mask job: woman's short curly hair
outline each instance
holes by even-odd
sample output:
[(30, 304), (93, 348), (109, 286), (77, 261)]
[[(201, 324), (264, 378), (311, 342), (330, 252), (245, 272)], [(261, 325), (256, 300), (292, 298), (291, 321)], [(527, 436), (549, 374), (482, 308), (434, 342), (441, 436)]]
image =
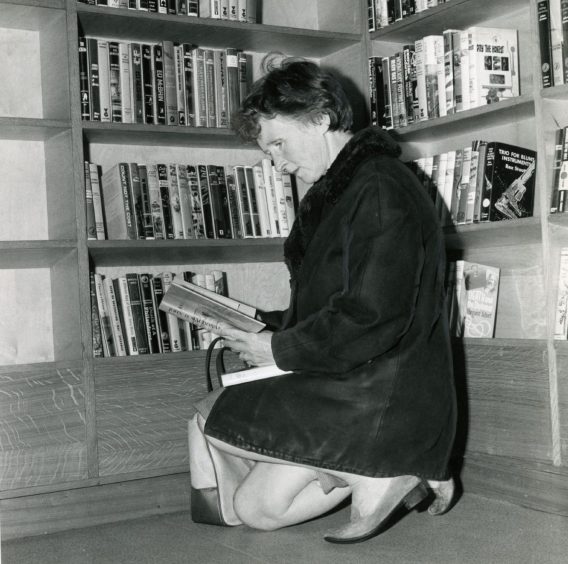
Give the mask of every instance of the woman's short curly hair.
[(279, 58), (272, 54), (265, 58), (263, 64), (266, 74), (254, 83), (249, 93), (242, 103), (240, 108), (233, 117), (233, 128), (244, 141), (255, 141), (260, 133), (259, 118), (272, 119), (278, 115), (314, 123), (324, 114), (329, 115), (331, 131), (346, 131), (351, 129), (353, 122), (353, 112), (344, 90), (337, 78), (329, 72), (321, 69), (317, 64), (303, 59), (293, 58)]

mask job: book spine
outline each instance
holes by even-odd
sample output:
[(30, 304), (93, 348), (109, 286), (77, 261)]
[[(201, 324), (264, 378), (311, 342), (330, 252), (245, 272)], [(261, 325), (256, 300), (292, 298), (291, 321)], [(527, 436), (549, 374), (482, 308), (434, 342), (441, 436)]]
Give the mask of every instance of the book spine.
[(560, 0), (554, 0), (549, 4), (550, 12), (550, 35), (552, 59), (552, 63), (553, 85), (556, 86), (565, 83), (563, 68), (564, 68), (563, 39), (561, 8)]
[(238, 21), (244, 23), (248, 22), (247, 21), (247, 1), (245, 0), (237, 0), (238, 12)]
[(184, 127), (186, 124), (185, 80), (183, 62), (183, 47), (180, 45), (174, 45), (174, 56), (175, 78), (176, 105), (177, 107), (177, 124)]
[(196, 166), (192, 165), (187, 165), (187, 176), (191, 198), (191, 204), (193, 228), (193, 234), (196, 239), (202, 239), (206, 238), (204, 218), (198, 174), (198, 170)]
[(206, 239), (216, 239), (215, 220), (213, 214), (214, 210), (213, 209), (209, 185), (209, 177), (206, 165), (197, 165), (201, 201), (205, 230)]
[(268, 208), (268, 212), (271, 228), (272, 236), (277, 237), (281, 236), (280, 224), (277, 200), (275, 189), (274, 180), (272, 173), (272, 164), (270, 160), (266, 158), (261, 160), (260, 164), (262, 168), (265, 186), (266, 188), (266, 193)]
[(89, 272), (90, 294), (91, 318), (93, 356), (96, 358), (104, 356), (104, 352), (102, 339), (100, 318), (95, 287), (95, 283), (94, 272)]
[(396, 57), (396, 56), (389, 56), (389, 69), (390, 73), (389, 80), (389, 87), (391, 94), (391, 115), (394, 130), (400, 126), (400, 115), (399, 106), (400, 102), (399, 97), (399, 92), (397, 89)]
[(466, 212), (467, 208), (470, 179), (472, 148), (473, 147), (469, 146), (463, 149), (462, 163), (462, 167), (460, 185), (459, 205), (457, 213), (457, 224), (466, 224)]
[(127, 356), (126, 343), (119, 311), (119, 307), (114, 287), (113, 282), (109, 277), (104, 277), (102, 282), (103, 284), (103, 289), (107, 303), (116, 352), (116, 356)]
[(234, 169), (234, 174), (236, 182), (240, 214), (242, 218), (242, 222), (245, 238), (254, 237), (254, 231), (248, 194), (246, 184), (244, 166), (236, 166)]
[(282, 173), (282, 177), (283, 193), (285, 201), (286, 207), (286, 211), (287, 223), (291, 231), (292, 227), (295, 220), (295, 203), (293, 181), (291, 175), (287, 173)]
[(496, 142), (490, 142), (487, 146), (487, 150), (485, 160), (485, 173), (481, 196), (480, 222), (485, 222), (490, 220), (490, 207), (492, 196), (492, 189), (496, 151)]
[(133, 118), (132, 96), (131, 81), (130, 48), (128, 43), (120, 42), (118, 44), (119, 49), (120, 83), (121, 119), (122, 123), (133, 123)]
[(130, 62), (132, 73), (132, 121), (135, 123), (144, 123), (144, 89), (142, 69), (142, 56), (141, 45), (138, 43), (132, 43), (129, 45), (130, 55)]
[(111, 120), (118, 123), (122, 122), (122, 108), (120, 86), (121, 86), (120, 75), (120, 60), (119, 43), (111, 41), (109, 44), (109, 82), (111, 102)]
[(95, 289), (100, 320), (101, 333), (104, 353), (106, 357), (116, 356), (116, 352), (112, 330), (111, 321), (108, 309), (103, 286), (103, 276), (97, 273), (94, 273), (94, 277)]
[(173, 239), (183, 239), (184, 235), (183, 220), (182, 220), (177, 171), (177, 165), (171, 162), (168, 166), (168, 177), (169, 199), (173, 231)]
[(104, 215), (101, 188), (100, 183), (100, 173), (98, 165), (94, 163), (89, 163), (89, 176), (91, 187), (93, 206), (95, 224), (96, 240), (106, 240)]
[(218, 211), (214, 214), (217, 222), (216, 230), (219, 238), (233, 238), (234, 236), (232, 227), (230, 203), (226, 179), (225, 171), (223, 166), (215, 166), (215, 175), (217, 179), (217, 194), (216, 196)]
[(164, 70), (164, 59), (163, 48), (161, 44), (157, 44), (153, 46), (153, 59), (155, 84), (154, 89), (155, 94), (156, 116), (156, 123), (160, 125), (166, 125), (166, 104), (165, 93)]
[(88, 64), (87, 39), (83, 36), (79, 36), (78, 42), (79, 62), (79, 80), (80, 88), (81, 110), (81, 118), (84, 120), (89, 120), (91, 116), (90, 91), (89, 84), (89, 71)]
[(158, 183), (160, 191), (161, 203), (162, 208), (163, 226), (164, 238), (169, 239), (175, 239), (170, 203), (170, 197), (168, 175), (168, 168), (166, 164), (157, 164), (157, 169)]
[(429, 116), (428, 115), (427, 92), (426, 85), (425, 59), (424, 48), (424, 40), (420, 39), (415, 42), (415, 58), (416, 66), (417, 88), (418, 109), (419, 119), (422, 120), (427, 120)]
[(171, 345), (169, 337), (167, 319), (167, 314), (159, 308), (162, 299), (164, 294), (162, 279), (159, 277), (154, 276), (150, 278), (153, 294), (154, 309), (156, 313), (156, 320), (159, 339), (160, 353), (166, 353), (171, 352)]
[(240, 105), (239, 75), (238, 66), (238, 50), (233, 48), (226, 48), (226, 58), (225, 56), (226, 66), (227, 96), (228, 100), (228, 111), (229, 121), (231, 124), (232, 117), (238, 109)]
[(165, 102), (165, 123), (168, 125), (179, 125), (179, 120), (177, 98), (176, 73), (177, 73), (175, 56), (174, 43), (171, 41), (163, 41), (163, 58), (164, 80)]
[(101, 39), (97, 39), (99, 75), (100, 112), (100, 116), (101, 122), (111, 122), (111, 106), (110, 83), (109, 54), (109, 42)]
[(233, 172), (226, 172), (226, 179), (231, 215), (231, 223), (233, 235), (234, 238), (244, 238), (244, 229), (239, 208), (237, 188)]
[(158, 327), (156, 319), (156, 313), (154, 305), (152, 284), (151, 283), (151, 275), (142, 272), (139, 276), (141, 296), (145, 326), (146, 328), (149, 354), (161, 352), (159, 342)]
[(244, 166), (246, 187), (250, 206), (252, 224), (255, 237), (262, 237), (262, 231), (260, 221), (260, 216), (258, 203), (255, 190), (253, 169), (249, 166)]
[(183, 234), (183, 238), (190, 239), (194, 238), (193, 225), (192, 208), (191, 195), (187, 173), (187, 166), (182, 164), (175, 165), (177, 169), (178, 186), (180, 206), (180, 210), (182, 222)]
[(152, 58), (152, 45), (148, 44), (141, 44), (142, 56), (142, 70), (143, 84), (144, 106), (144, 117), (146, 125), (155, 123), (154, 108), (154, 84)]
[(405, 110), (407, 125), (413, 123), (414, 119), (414, 99), (413, 76), (414, 50), (414, 46), (408, 45), (404, 45), (402, 52), (402, 64), (403, 74), (402, 81), (404, 92)]
[[(168, 312), (166, 317), (171, 350), (173, 352), (180, 352), (183, 350), (180, 332), (179, 323), (177, 317), (170, 312)], [(167, 292), (171, 285), (173, 280), (173, 276), (171, 272), (165, 272), (161, 274), (163, 289), (164, 293), (160, 304), (160, 308), (164, 308), (166, 297)]]
[(216, 119), (217, 127), (228, 128), (228, 109), (227, 92), (226, 73), (225, 50), (218, 49), (213, 51), (214, 55), (215, 86), (216, 102)]
[(473, 222), (476, 223), (480, 221), (481, 206), (482, 190), (484, 181), (485, 169), (485, 163), (487, 148), (487, 142), (482, 140), (483, 141), (479, 141), (479, 153), (478, 158), (476, 179), (474, 208), (473, 217)]
[(119, 276), (117, 279), (118, 295), (120, 299), (124, 332), (126, 337), (127, 348), (128, 354), (132, 356), (139, 355), (138, 345), (136, 337), (135, 326), (133, 315), (130, 305), (130, 299), (128, 289), (128, 284), (126, 276)]
[(290, 231), (290, 226), (287, 219), (287, 210), (282, 177), (282, 173), (276, 170), (276, 166), (272, 165), (272, 174), (274, 181), (274, 186), (276, 198), (276, 202), (278, 213), (280, 232), (281, 236), (284, 237), (288, 236)]
[(239, 88), (239, 105), (243, 102), (249, 92), (251, 80), (251, 56), (239, 50), (238, 53), (238, 66)]
[(214, 51), (211, 49), (204, 49), (205, 77), (205, 90), (206, 122), (206, 127), (217, 127), (216, 93), (215, 88), (215, 84)]
[(195, 127), (207, 127), (207, 108), (206, 85), (205, 58), (204, 50), (196, 47), (192, 49), (193, 65), (193, 97), (195, 112)]
[(568, 82), (568, 0), (560, 0), (560, 13), (561, 17), (562, 39), (562, 56), (563, 66), (562, 70), (563, 76), (563, 83)]
[(561, 177), (560, 177), (562, 166), (562, 158), (564, 141), (564, 137), (566, 133), (566, 128), (560, 128), (556, 130), (555, 141), (555, 147), (553, 160), (552, 175), (553, 180), (552, 185), (551, 208), (551, 213), (562, 212), (564, 211), (564, 206), (563, 202), (560, 202), (560, 185)]
[(90, 119), (93, 121), (100, 121), (101, 117), (100, 112), (100, 93), (99, 72), (97, 39), (93, 38), (86, 38), (87, 46), (88, 69), (89, 77), (89, 90), (90, 112)]
[(137, 163), (129, 163), (129, 174), (130, 200), (132, 209), (135, 238), (140, 239), (144, 238), (144, 222), (143, 213), (142, 194), (140, 184), (139, 172)]
[(551, 38), (550, 15), (550, 7), (549, 0), (537, 0), (537, 14), (540, 56), (540, 64), (542, 87), (545, 88), (553, 86), (552, 55)]
[(252, 167), (254, 179), (254, 188), (259, 211), (260, 225), (260, 235), (263, 237), (272, 237), (272, 232), (268, 206), (268, 202), (266, 194), (266, 189), (264, 181), (264, 177), (261, 165), (256, 165)]
[(87, 240), (96, 240), (97, 236), (93, 198), (90, 175), (90, 164), (88, 161), (84, 161), (84, 178), (85, 192), (86, 214), (86, 222)]
[[(469, 110), (471, 106), (470, 101), (470, 73), (469, 54), (468, 31), (466, 30), (460, 32), (460, 44), (459, 49), (460, 55), (461, 83), (461, 98), (462, 102), (461, 107), (461, 111)], [(459, 106), (456, 111), (460, 111)]]
[(479, 156), (480, 140), (476, 140), (472, 142), (472, 146), (470, 162), (469, 185), (467, 195), (465, 218), (465, 223), (473, 223), (474, 215), (476, 190)]
[(258, 13), (258, 0), (246, 0), (246, 23), (252, 24), (256, 24), (259, 20)]
[(199, 1), (197, 0), (188, 0), (187, 15), (193, 17), (198, 17), (199, 15)]
[(457, 216), (459, 207), (460, 187), (460, 182), (463, 163), (463, 149), (456, 149), (456, 153), (454, 169), (454, 174), (452, 184), (451, 204), (450, 211), (450, 222), (455, 225), (458, 223)]
[(374, 63), (375, 57), (368, 57), (368, 74), (369, 94), (370, 117), (371, 125), (376, 126), (378, 125), (377, 91), (377, 76), (375, 62)]
[(157, 166), (149, 163), (146, 167), (148, 184), (149, 201), (150, 205), (152, 225), (152, 229), (155, 239), (165, 239), (164, 220), (161, 197), (160, 185), (159, 183)]
[(186, 125), (190, 127), (195, 127), (195, 121), (194, 90), (193, 66), (192, 46), (185, 43), (182, 45), (183, 57), (184, 89), (185, 99), (184, 104)]
[(139, 178), (141, 199), (142, 232), (142, 238), (147, 239), (155, 239), (154, 228), (150, 196), (150, 191), (148, 181), (148, 170), (147, 166), (143, 164), (138, 164), (138, 174)]
[(136, 273), (127, 273), (126, 278), (129, 298), (137, 344), (139, 354), (149, 354), (149, 347), (144, 312), (144, 306), (142, 301), (142, 297), (140, 285), (140, 276)]

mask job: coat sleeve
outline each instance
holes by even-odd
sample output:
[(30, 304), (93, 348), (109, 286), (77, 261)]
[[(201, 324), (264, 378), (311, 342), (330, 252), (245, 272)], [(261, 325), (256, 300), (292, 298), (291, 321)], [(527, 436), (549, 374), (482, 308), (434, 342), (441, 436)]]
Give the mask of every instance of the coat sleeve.
[(395, 347), (408, 328), (413, 318), (424, 262), (424, 252), (420, 215), (415, 208), (416, 202), (392, 175), (374, 173), (362, 179), (361, 189), (351, 215), (343, 219), (341, 227), (343, 280), (341, 290), (330, 296), (323, 308), (288, 329), (274, 334), (272, 344), (273, 353), (278, 366), (284, 370), (345, 372), (386, 352)]

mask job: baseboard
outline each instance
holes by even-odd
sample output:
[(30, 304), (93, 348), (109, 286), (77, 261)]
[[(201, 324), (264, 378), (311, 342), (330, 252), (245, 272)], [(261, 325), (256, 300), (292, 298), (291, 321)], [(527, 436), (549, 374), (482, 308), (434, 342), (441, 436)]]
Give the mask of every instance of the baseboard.
[(2, 541), (10, 539), (52, 533), (65, 530), (85, 527), (189, 509), (190, 491), (189, 472), (176, 474), (66, 490), (62, 491), (10, 498), (0, 500), (1, 530)]

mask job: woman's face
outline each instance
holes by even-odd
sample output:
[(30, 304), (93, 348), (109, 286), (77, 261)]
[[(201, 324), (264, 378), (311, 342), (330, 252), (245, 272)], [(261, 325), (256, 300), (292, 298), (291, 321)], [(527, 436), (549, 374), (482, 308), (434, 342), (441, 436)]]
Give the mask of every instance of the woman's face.
[(260, 118), (259, 123), (261, 129), (257, 142), (261, 149), (272, 159), (277, 170), (294, 174), (307, 184), (312, 184), (321, 178), (327, 171), (331, 164), (325, 134), (329, 129), (329, 117), (325, 114), (319, 124), (305, 123), (289, 117), (280, 116), (270, 119)]

